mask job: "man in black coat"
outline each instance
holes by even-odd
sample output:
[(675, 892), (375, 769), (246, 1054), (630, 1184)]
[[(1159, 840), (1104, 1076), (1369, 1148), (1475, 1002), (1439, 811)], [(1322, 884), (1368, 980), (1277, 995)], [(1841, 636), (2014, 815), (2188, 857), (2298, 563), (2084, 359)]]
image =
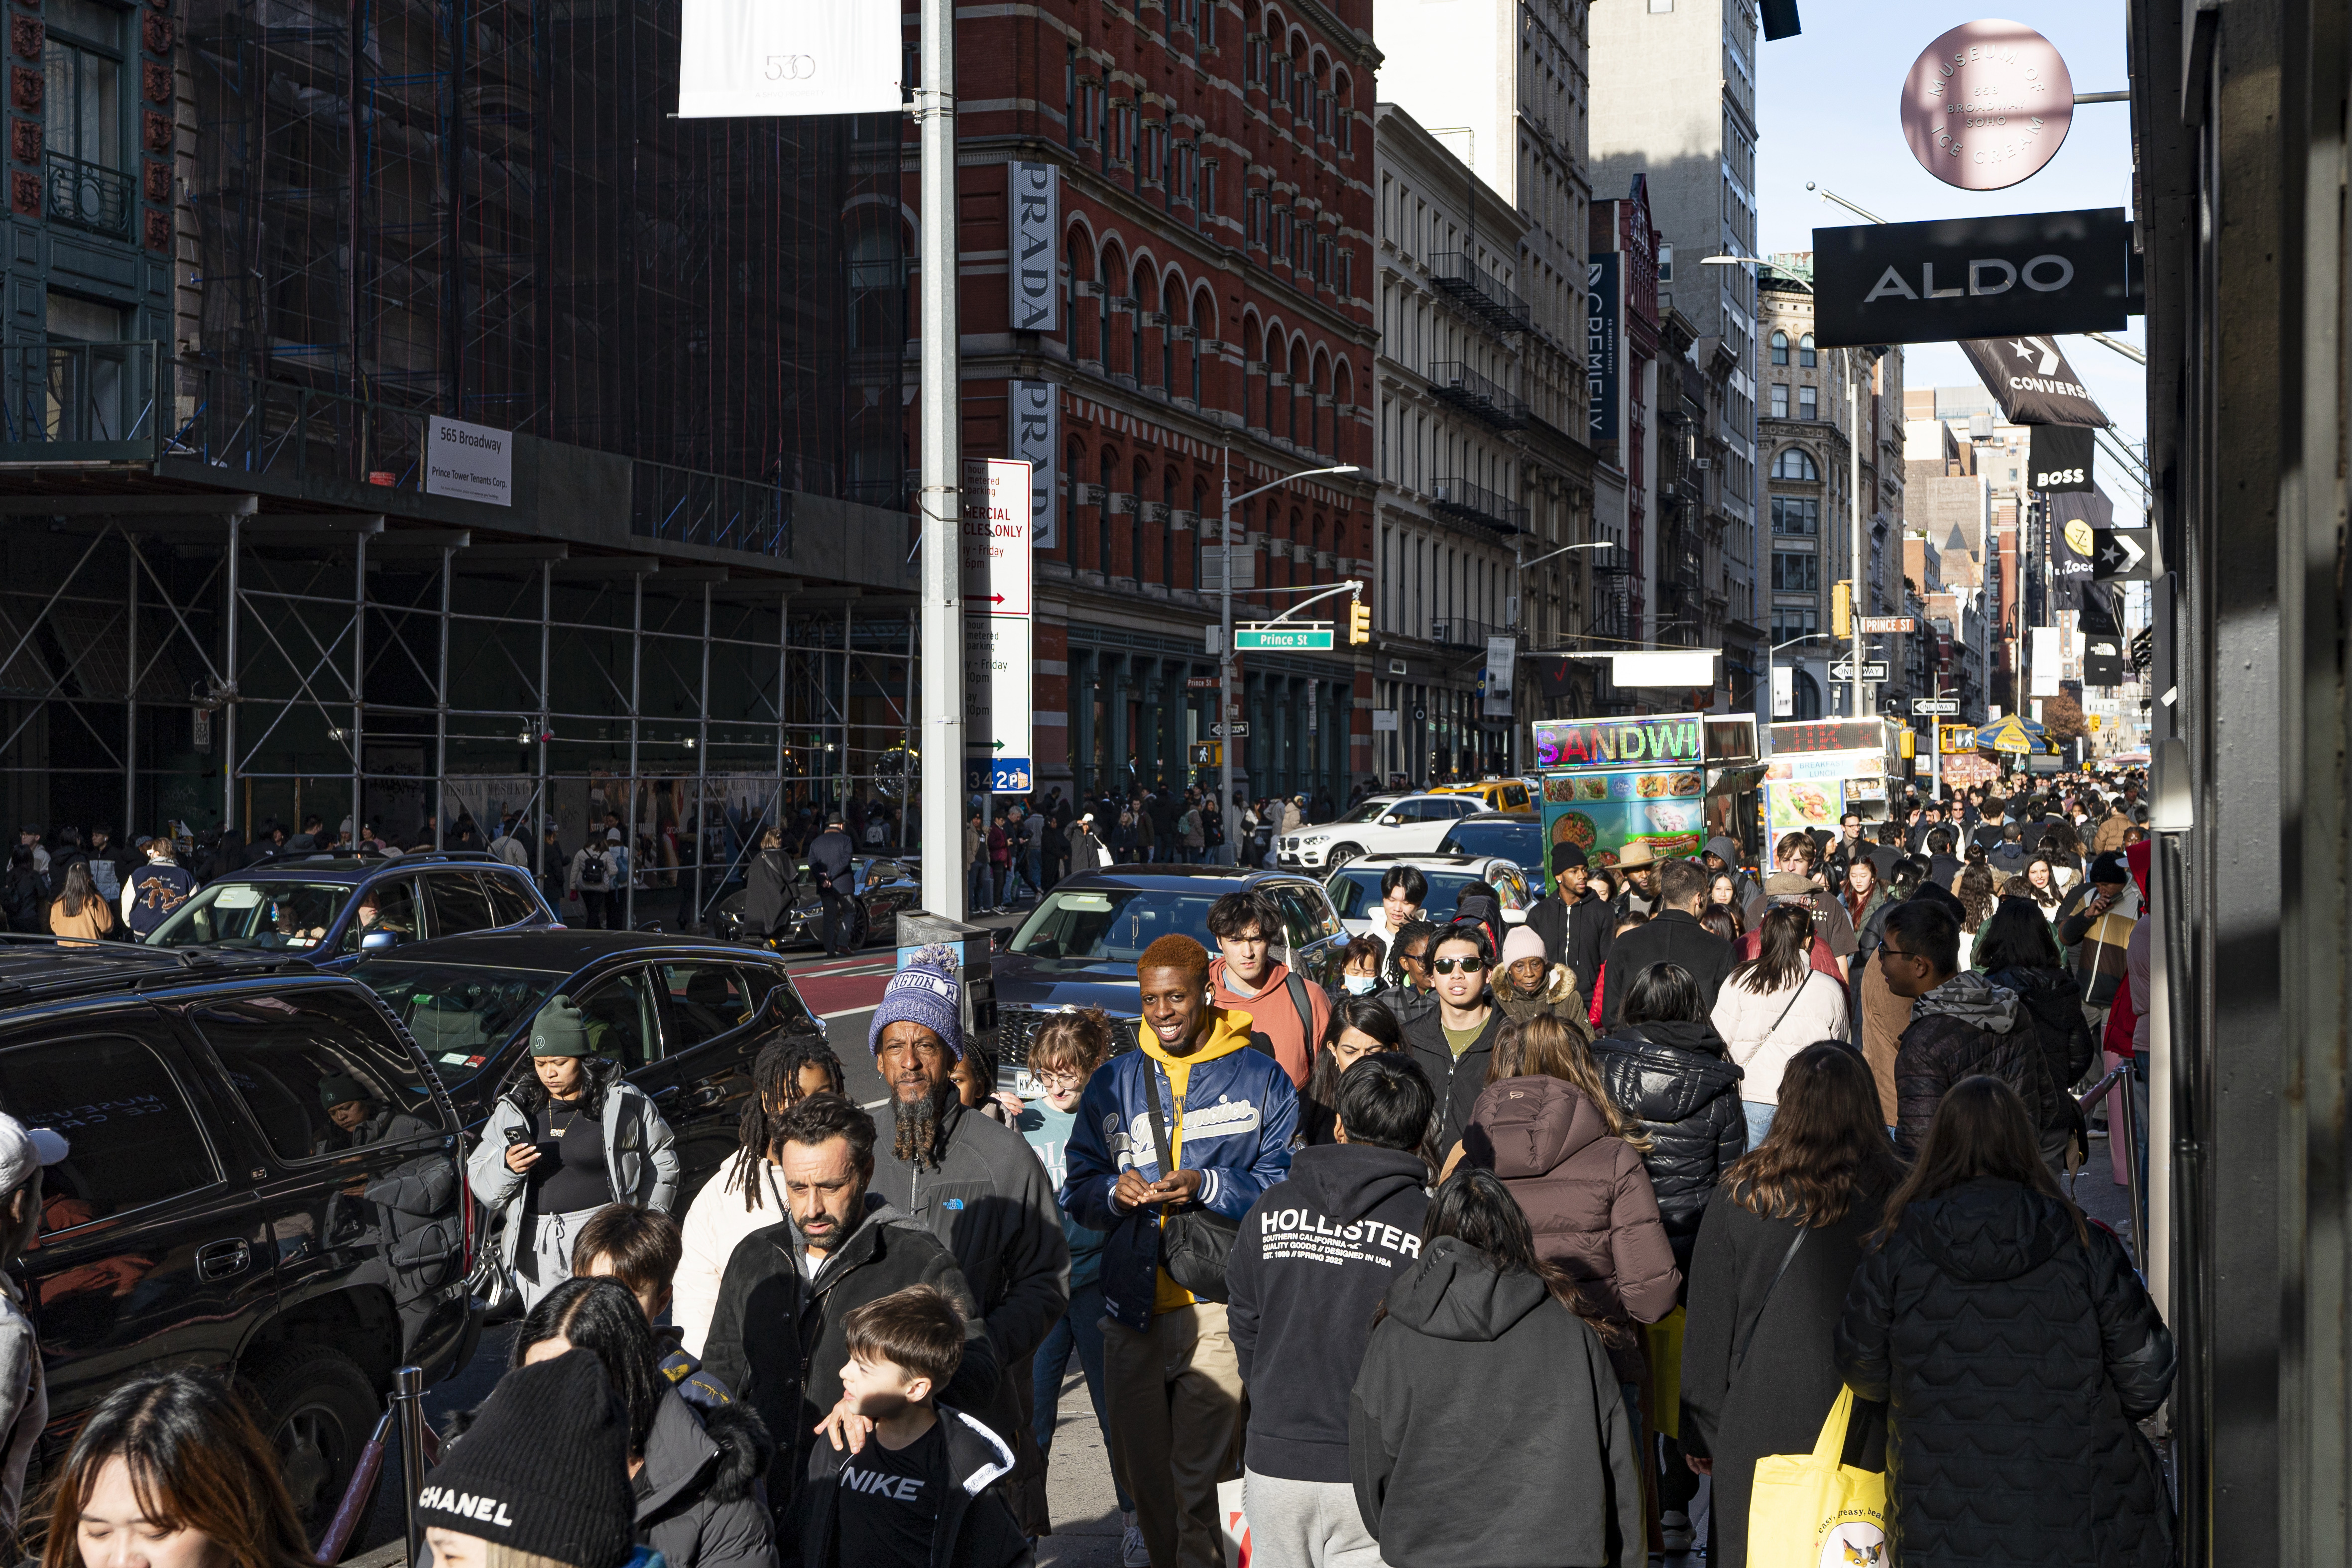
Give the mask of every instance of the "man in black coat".
[(727, 1262), (703, 1352), (704, 1367), (759, 1415), (778, 1444), (768, 1477), (771, 1505), (781, 1516), (803, 1474), (820, 1421), (859, 1445), (871, 1431), (871, 1420), (844, 1406), (841, 1373), (848, 1357), (843, 1320), (851, 1310), (914, 1284), (931, 1284), (955, 1304), (964, 1321), (964, 1355), (953, 1378), (939, 1397), (960, 1410), (982, 1411), (993, 1404), (1002, 1373), (981, 1306), (948, 1248), (926, 1229), (867, 1191), (873, 1171), (875, 1129), (871, 1116), (836, 1095), (820, 1094), (801, 1101), (780, 1118), (768, 1155), (780, 1167), (790, 1218), (745, 1237)]
[(813, 882), (823, 907), (823, 939), (829, 957), (852, 954), (855, 924), (851, 917), (850, 900), (856, 894), (853, 863), (855, 848), (840, 812), (827, 816), (824, 831), (810, 841), (806, 858)]
[(1614, 1030), (1633, 979), (1644, 969), (1660, 963), (1674, 963), (1687, 971), (1697, 984), (1704, 1005), (1711, 1011), (1723, 982), (1735, 962), (1731, 944), (1707, 931), (1697, 921), (1710, 879), (1707, 869), (1694, 858), (1665, 861), (1659, 873), (1660, 909), (1651, 921), (1618, 937), (1608, 952), (1609, 973), (1602, 994), (1604, 1029)]
[(1527, 924), (1544, 940), (1548, 963), (1567, 963), (1575, 975), (1580, 993), (1589, 997), (1608, 952), (1613, 931), (1613, 913), (1610, 903), (1589, 888), (1589, 867), (1585, 852), (1575, 845), (1558, 841), (1550, 847), (1550, 862), (1556, 888), (1530, 910)]

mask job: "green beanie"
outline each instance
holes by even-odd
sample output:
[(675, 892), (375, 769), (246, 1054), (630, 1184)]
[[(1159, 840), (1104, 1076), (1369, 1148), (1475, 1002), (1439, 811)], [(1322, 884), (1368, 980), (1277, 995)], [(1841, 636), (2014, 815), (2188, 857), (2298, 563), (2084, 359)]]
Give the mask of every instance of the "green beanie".
[(331, 1110), (337, 1105), (356, 1100), (365, 1100), (373, 1097), (356, 1079), (349, 1076), (337, 1074), (323, 1077), (319, 1083), (319, 1094), (322, 1106)]
[(534, 1057), (584, 1057), (591, 1054), (583, 1015), (563, 994), (553, 996), (534, 1020), (530, 1033), (530, 1054)]

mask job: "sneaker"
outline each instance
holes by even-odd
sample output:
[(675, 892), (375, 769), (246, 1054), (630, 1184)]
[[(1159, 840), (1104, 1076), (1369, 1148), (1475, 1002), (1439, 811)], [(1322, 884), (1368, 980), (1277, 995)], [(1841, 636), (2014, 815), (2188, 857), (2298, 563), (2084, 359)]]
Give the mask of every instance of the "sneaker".
[(1663, 1513), (1660, 1520), (1661, 1539), (1664, 1552), (1668, 1554), (1687, 1553), (1694, 1548), (1695, 1532), (1685, 1513), (1669, 1510)]
[(1122, 1515), (1124, 1525), (1120, 1545), (1120, 1561), (1123, 1568), (1150, 1568), (1150, 1559), (1145, 1541), (1132, 1513)]

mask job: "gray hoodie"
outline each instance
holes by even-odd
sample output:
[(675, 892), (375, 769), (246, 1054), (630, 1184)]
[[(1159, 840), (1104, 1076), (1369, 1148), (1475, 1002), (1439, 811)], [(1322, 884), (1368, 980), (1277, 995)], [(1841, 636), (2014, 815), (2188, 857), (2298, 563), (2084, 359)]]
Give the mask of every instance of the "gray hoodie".
[(2015, 992), (1995, 984), (1981, 972), (1965, 969), (1914, 1003), (1913, 1018), (1938, 1015), (1958, 1018), (1975, 1027), (1996, 1034), (2010, 1032), (2016, 1024), (2021, 1004)]
[(1897, 1106), (1896, 1142), (1907, 1158), (1916, 1156), (1944, 1093), (1965, 1078), (1979, 1075), (2000, 1078), (2018, 1090), (2038, 1126), (2042, 1125), (2044, 1089), (2035, 1069), (2039, 1038), (2033, 1030), (2016, 1028), (2021, 1010), (2016, 993), (1994, 984), (1980, 972), (1962, 971), (1914, 1002), (1911, 1020), (1900, 1038), (1894, 1066)]

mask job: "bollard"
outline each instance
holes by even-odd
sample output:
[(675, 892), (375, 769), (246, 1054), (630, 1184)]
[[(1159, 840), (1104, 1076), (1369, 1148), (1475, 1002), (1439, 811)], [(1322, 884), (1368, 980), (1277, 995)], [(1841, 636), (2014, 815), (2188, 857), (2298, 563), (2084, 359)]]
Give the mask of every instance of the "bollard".
[(425, 1425), (422, 1409), (423, 1369), (411, 1365), (396, 1369), (394, 1401), (399, 1418), (404, 1481), (406, 1562), (410, 1568), (420, 1562), (424, 1538), (418, 1517), (418, 1500), (425, 1468)]

